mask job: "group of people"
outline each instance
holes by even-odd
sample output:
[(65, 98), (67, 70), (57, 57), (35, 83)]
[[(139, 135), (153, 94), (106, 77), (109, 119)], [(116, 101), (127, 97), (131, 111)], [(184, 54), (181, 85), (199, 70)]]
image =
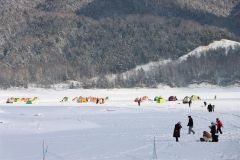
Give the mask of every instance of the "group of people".
[[(216, 118), (216, 123), (214, 122), (211, 123), (211, 126), (209, 126), (210, 130), (210, 133), (206, 131), (203, 132), (203, 137), (200, 138), (200, 141), (211, 142), (218, 142), (218, 137), (217, 133), (220, 132), (218, 133), (222, 134), (222, 130), (221, 129), (223, 126), (222, 122), (218, 119), (220, 118)], [(179, 123), (175, 124), (173, 135), (173, 137), (177, 138), (176, 139), (176, 142), (178, 142), (180, 137), (180, 133), (182, 126), (181, 127), (181, 122), (177, 122)], [(188, 125), (187, 123), (188, 129), (188, 134), (192, 134), (191, 133), (195, 134), (195, 131), (193, 129), (193, 120), (191, 116), (188, 116)]]
[(215, 106), (216, 105), (209, 104), (207, 108), (208, 111), (210, 112), (214, 112)]
[[(177, 122), (179, 123), (175, 124), (173, 136), (174, 137), (176, 138), (176, 142), (180, 141), (178, 139), (180, 136), (180, 131), (182, 127), (181, 124), (181, 122)], [(187, 125), (188, 127), (188, 134), (192, 134), (191, 133), (195, 134), (195, 131), (193, 129), (193, 120), (191, 116), (188, 116), (189, 120)]]
[(222, 122), (218, 119), (220, 118), (217, 118), (216, 121), (216, 123), (214, 122), (211, 123), (211, 126), (209, 126), (210, 130), (210, 133), (212, 134), (207, 133), (209, 132), (204, 131), (203, 133), (203, 137), (199, 139), (201, 140), (199, 141), (203, 141), (210, 142), (208, 141), (214, 142), (218, 142), (218, 135), (217, 135), (218, 133), (222, 134), (222, 130), (221, 129), (223, 126)]
[(216, 106), (211, 104), (211, 103), (207, 105), (207, 102), (204, 101), (204, 106), (206, 107), (207, 106), (208, 113), (209, 112), (214, 112), (215, 107)]

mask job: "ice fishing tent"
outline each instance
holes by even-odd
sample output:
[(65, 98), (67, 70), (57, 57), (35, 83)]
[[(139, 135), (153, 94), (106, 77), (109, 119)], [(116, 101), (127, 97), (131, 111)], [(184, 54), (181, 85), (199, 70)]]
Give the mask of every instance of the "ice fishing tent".
[(85, 97), (80, 96), (77, 100), (78, 103), (87, 103), (88, 101), (89, 100)]
[(30, 98), (21, 98), (22, 103), (23, 102), (27, 102)]
[(36, 97), (32, 98), (32, 101), (38, 101), (39, 99), (39, 97)]
[(15, 98), (15, 102), (21, 102), (21, 99), (19, 98)]
[(67, 96), (63, 97), (64, 98), (60, 101), (63, 102), (68, 102), (69, 97), (65, 97)]
[(154, 101), (157, 101), (159, 98), (159, 96), (155, 96), (154, 99)]
[(192, 95), (191, 98), (192, 101), (200, 100), (201, 98), (200, 97), (196, 95)]
[(177, 101), (177, 97), (175, 96), (170, 96), (168, 99), (168, 101)]
[(106, 98), (100, 97), (95, 97), (89, 96), (88, 98), (87, 96), (88, 102), (92, 102), (97, 104), (100, 103), (98, 104), (103, 104), (106, 103), (104, 102), (110, 98), (108, 97), (104, 97)]
[(161, 104), (165, 103), (165, 101), (163, 97), (161, 96), (160, 96), (157, 102), (157, 103)]
[(165, 102), (165, 101), (163, 97), (161, 96), (157, 97), (153, 98), (155, 99), (156, 98), (156, 102), (160, 104), (166, 103)]
[(25, 103), (28, 104), (33, 104), (32, 100), (29, 100)]
[(149, 98), (148, 96), (143, 96), (142, 99), (142, 101), (146, 101), (150, 99)]
[(15, 102), (15, 98), (13, 97), (9, 98), (8, 98), (6, 102), (7, 103), (14, 103)]
[(185, 98), (184, 96), (183, 103), (184, 104), (189, 103), (190, 99), (191, 101), (190, 97), (186, 96)]

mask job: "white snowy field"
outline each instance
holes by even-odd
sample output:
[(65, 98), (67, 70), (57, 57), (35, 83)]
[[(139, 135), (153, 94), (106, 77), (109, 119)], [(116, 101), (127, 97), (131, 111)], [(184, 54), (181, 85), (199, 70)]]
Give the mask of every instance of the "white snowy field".
[[(153, 156), (153, 138), (156, 137), (157, 160), (240, 160), (240, 88), (234, 87), (232, 88), (203, 88), (173, 89), (169, 88), (155, 89), (124, 89), (102, 90), (66, 90), (22, 89), (0, 90), (0, 160), (42, 160), (42, 145), (43, 139), (48, 146), (48, 150), (45, 160), (151, 160)], [(200, 101), (194, 101), (190, 109), (187, 105), (182, 104), (181, 100), (174, 102), (167, 102), (161, 105), (151, 101), (142, 103), (140, 107), (133, 101), (136, 97), (147, 96), (152, 99), (156, 96), (163, 96), (166, 100), (170, 95), (175, 95), (180, 99), (194, 94), (198, 95), (203, 99)], [(224, 123), (223, 135), (219, 135), (219, 142), (215, 143), (198, 141), (204, 130), (209, 131), (208, 125), (218, 117)], [(103, 105), (91, 103), (81, 104), (74, 102), (59, 103), (64, 96), (68, 96), (72, 98), (76, 96), (93, 96), (104, 97), (109, 96), (109, 100)], [(10, 104), (6, 104), (6, 99), (13, 96), (16, 97), (32, 97), (36, 96), (41, 99), (32, 105), (28, 105), (23, 103)], [(182, 126), (180, 142), (176, 143), (173, 137), (172, 138), (174, 126), (178, 121), (182, 121)], [(187, 129), (188, 115), (192, 115), (194, 122), (195, 135), (187, 135)], [(215, 105), (215, 112), (209, 113), (203, 105), (204, 101)], [(213, 100), (216, 94), (218, 100)]]

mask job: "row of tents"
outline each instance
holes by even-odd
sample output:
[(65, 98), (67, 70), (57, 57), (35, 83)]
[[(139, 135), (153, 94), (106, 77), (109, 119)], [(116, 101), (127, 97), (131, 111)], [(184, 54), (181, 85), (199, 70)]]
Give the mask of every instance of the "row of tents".
[[(66, 102), (71, 101), (79, 103), (86, 103), (90, 102), (98, 104), (104, 104), (107, 99), (108, 101), (109, 97), (104, 97), (106, 98), (100, 97), (96, 97), (92, 96), (86, 97), (80, 96), (72, 98), (74, 99), (69, 99), (71, 98), (66, 96), (65, 97), (64, 96), (60, 102)], [(37, 101), (40, 99), (37, 97), (31, 97), (33, 98), (27, 97), (20, 98), (16, 97), (11, 97), (7, 99), (6, 103), (21, 103), (32, 104)], [(185, 98), (181, 101), (185, 104), (190, 102), (191, 101), (201, 100), (201, 98), (200, 97), (196, 95), (191, 95), (193, 96), (188, 97), (190, 96), (183, 97)], [(167, 101), (161, 96), (155, 96), (154, 99), (155, 102), (161, 104), (165, 103)], [(144, 97), (137, 98), (133, 101), (137, 102), (141, 101), (142, 102), (151, 100), (152, 101), (148, 96), (142, 96)], [(176, 101), (178, 100), (176, 96), (170, 96), (168, 99), (168, 101)]]
[(86, 103), (90, 102), (98, 104), (104, 104), (107, 99), (108, 101), (109, 97), (104, 97), (106, 98), (100, 97), (93, 97), (95, 96), (84, 97), (82, 96), (72, 98), (74, 99), (69, 99), (71, 98), (66, 96), (59, 102), (67, 102), (71, 101), (79, 103)]
[(201, 98), (200, 97), (196, 95), (192, 95), (191, 97), (188, 96), (184, 97), (183, 102), (185, 104), (191, 102), (189, 101), (194, 101), (201, 100)]
[[(192, 96), (189, 97), (189, 96), (184, 97), (183, 102), (185, 104), (190, 102), (191, 101), (201, 100), (201, 99), (200, 97), (196, 95), (192, 95)], [(154, 99), (154, 101), (160, 104), (162, 104), (166, 102), (166, 100), (162, 97), (164, 96), (155, 96)], [(140, 98), (135, 98), (134, 102), (135, 101), (136, 102), (140, 101), (143, 102), (148, 100), (152, 100), (147, 96), (144, 96)], [(178, 100), (176, 96), (170, 96), (168, 99), (168, 101), (176, 101)]]
[(33, 102), (35, 102), (39, 100), (39, 97), (31, 97), (33, 98), (27, 97), (20, 98), (16, 97), (11, 97), (7, 99), (6, 103), (20, 103), (33, 104)]
[[(108, 98), (110, 97), (104, 97), (106, 98), (100, 97), (93, 97), (95, 96), (83, 97), (84, 96), (75, 97), (72, 99), (69, 98), (71, 97), (66, 96), (65, 97), (64, 96), (60, 102), (67, 102), (71, 101), (79, 103), (85, 103), (92, 102), (98, 104), (104, 104), (106, 100), (110, 99)], [(40, 97), (21, 97), (23, 98), (15, 97), (11, 97), (7, 99), (6, 102), (7, 103), (11, 104), (16, 103), (21, 103), (32, 104), (40, 99), (38, 98)]]

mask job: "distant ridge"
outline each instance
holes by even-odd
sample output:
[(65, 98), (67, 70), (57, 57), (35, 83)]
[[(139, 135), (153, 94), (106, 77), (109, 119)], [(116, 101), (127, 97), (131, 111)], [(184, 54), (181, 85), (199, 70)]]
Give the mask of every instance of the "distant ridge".
[(180, 57), (179, 60), (179, 61), (183, 61), (187, 59), (189, 57), (196, 56), (194, 57), (199, 57), (203, 54), (207, 54), (205, 53), (210, 50), (215, 50), (221, 48), (221, 49), (225, 49), (226, 56), (228, 54), (228, 50), (231, 49), (235, 49), (235, 47), (240, 47), (240, 43), (238, 42), (225, 39), (223, 39), (219, 41), (215, 41), (206, 46), (202, 46), (198, 47), (189, 53), (185, 55)]

